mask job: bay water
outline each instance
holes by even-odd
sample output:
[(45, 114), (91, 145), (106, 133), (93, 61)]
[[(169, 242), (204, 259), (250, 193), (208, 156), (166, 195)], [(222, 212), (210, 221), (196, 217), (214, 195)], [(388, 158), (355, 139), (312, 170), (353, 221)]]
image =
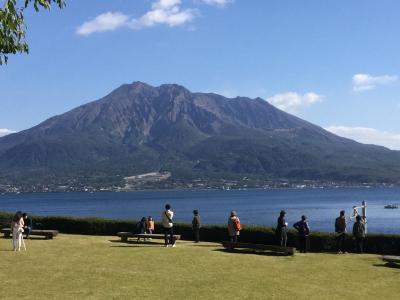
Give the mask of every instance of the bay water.
[(230, 211), (236, 210), (243, 224), (251, 224), (275, 226), (280, 210), (285, 210), (287, 214), (287, 220), (290, 225), (299, 220), (302, 214), (307, 216), (312, 230), (325, 231), (334, 231), (334, 220), (343, 208), (349, 218), (354, 205), (360, 206), (362, 201), (367, 201), (367, 213), (368, 229), (370, 233), (400, 233), (400, 209), (384, 209), (386, 204), (400, 204), (400, 187), (394, 187), (390, 188), (335, 188), (313, 189), (255, 189), (243, 190), (169, 191), (121, 192), (77, 193), (10, 193), (0, 194), (0, 211), (14, 212), (19, 210), (33, 214), (45, 216), (55, 215), (84, 217), (88, 216), (118, 219), (137, 220), (144, 216), (152, 216), (159, 221), (165, 204), (169, 203), (175, 213), (175, 222), (191, 222), (193, 209), (199, 209), (203, 224), (226, 224)]

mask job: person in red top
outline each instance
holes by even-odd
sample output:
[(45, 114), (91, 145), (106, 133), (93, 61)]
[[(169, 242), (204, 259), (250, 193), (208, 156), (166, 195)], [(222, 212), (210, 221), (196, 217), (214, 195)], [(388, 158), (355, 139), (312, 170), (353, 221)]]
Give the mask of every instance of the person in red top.
[(153, 220), (152, 216), (148, 216), (147, 221), (147, 233), (152, 234), (155, 228), (154, 222), (154, 218)]
[(240, 233), (241, 227), (240, 220), (235, 211), (232, 211), (228, 220), (228, 231), (230, 238), (231, 243), (237, 243), (238, 237)]

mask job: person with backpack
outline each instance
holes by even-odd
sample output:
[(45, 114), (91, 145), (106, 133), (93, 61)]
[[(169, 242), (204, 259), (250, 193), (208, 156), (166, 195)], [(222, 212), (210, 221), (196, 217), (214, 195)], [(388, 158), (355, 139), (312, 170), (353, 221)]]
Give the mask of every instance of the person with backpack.
[(298, 231), (299, 247), (300, 252), (306, 253), (308, 251), (309, 245), (309, 235), (310, 231), (306, 216), (302, 215), (300, 221), (297, 222), (292, 226)]
[(199, 243), (200, 237), (200, 230), (201, 224), (200, 220), (199, 211), (198, 210), (194, 210), (193, 213), (194, 216), (192, 222), (192, 227), (194, 234), (194, 238), (196, 243)]
[(363, 243), (365, 236), (365, 225), (363, 221), (362, 220), (361, 216), (357, 215), (356, 220), (356, 221), (353, 226), (353, 234), (355, 241), (355, 243), (356, 251), (361, 254), (363, 253)]
[(240, 233), (241, 228), (242, 230), (240, 220), (235, 211), (231, 211), (230, 218), (229, 216), (228, 223), (228, 231), (231, 243), (237, 243), (238, 237)]
[(161, 221), (164, 231), (165, 248), (171, 245), (171, 247), (176, 247), (175, 242), (173, 230), (173, 219), (172, 221), (174, 214), (172, 210), (171, 211), (171, 207), (168, 203), (165, 207), (165, 209), (162, 214), (161, 219)]
[(347, 228), (346, 230), (347, 225), (345, 216), (345, 212), (346, 211), (342, 210), (340, 212), (340, 216), (336, 218), (335, 223), (335, 228), (337, 244), (337, 253), (340, 254), (346, 253), (345, 248), (345, 244), (346, 236)]
[(286, 213), (283, 209), (280, 213), (280, 216), (279, 216), (277, 221), (276, 236), (278, 243), (281, 246), (286, 247), (287, 241), (287, 230), (288, 224), (285, 219)]

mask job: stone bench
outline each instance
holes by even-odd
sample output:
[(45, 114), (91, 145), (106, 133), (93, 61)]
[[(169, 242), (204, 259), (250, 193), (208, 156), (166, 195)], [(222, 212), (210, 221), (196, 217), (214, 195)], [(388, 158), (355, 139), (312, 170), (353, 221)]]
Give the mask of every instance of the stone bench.
[(386, 255), (388, 256), (383, 256), (382, 259), (383, 261), (387, 262), (392, 265), (399, 264), (400, 264), (400, 256), (392, 256)]
[[(136, 234), (129, 232), (119, 232), (118, 231), (117, 236), (121, 238), (121, 242), (127, 242), (128, 240), (128, 238), (137, 238), (137, 240), (138, 242), (141, 238), (146, 239), (164, 239), (164, 234)], [(173, 236), (175, 240), (178, 240), (182, 237), (179, 235), (173, 235)]]
[[(47, 239), (54, 239), (52, 238), (58, 235), (58, 231), (56, 230), (42, 230), (32, 229), (29, 235), (42, 236), (44, 236), (46, 240)], [(3, 228), (2, 230), (1, 228), (1, 233), (5, 234), (4, 235), (4, 237), (10, 237), (12, 234), (12, 232), (10, 228)]]

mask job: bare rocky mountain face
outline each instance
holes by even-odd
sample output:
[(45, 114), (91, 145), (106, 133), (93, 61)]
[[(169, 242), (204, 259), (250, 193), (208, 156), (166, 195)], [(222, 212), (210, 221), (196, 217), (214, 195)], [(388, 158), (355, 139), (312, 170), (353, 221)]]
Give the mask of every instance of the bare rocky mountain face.
[(173, 178), (256, 176), (263, 178), (281, 178), (309, 180), (347, 180), (357, 182), (398, 182), (400, 177), (400, 152), (377, 146), (361, 144), (351, 140), (339, 137), (321, 128), (276, 108), (261, 98), (252, 99), (241, 97), (230, 99), (213, 93), (192, 93), (180, 85), (168, 84), (155, 87), (139, 82), (121, 86), (102, 99), (83, 105), (64, 114), (53, 117), (30, 129), (0, 138), (0, 178), (17, 178), (28, 175), (39, 179), (45, 174), (48, 178), (83, 176), (130, 176), (152, 172), (171, 172)]

